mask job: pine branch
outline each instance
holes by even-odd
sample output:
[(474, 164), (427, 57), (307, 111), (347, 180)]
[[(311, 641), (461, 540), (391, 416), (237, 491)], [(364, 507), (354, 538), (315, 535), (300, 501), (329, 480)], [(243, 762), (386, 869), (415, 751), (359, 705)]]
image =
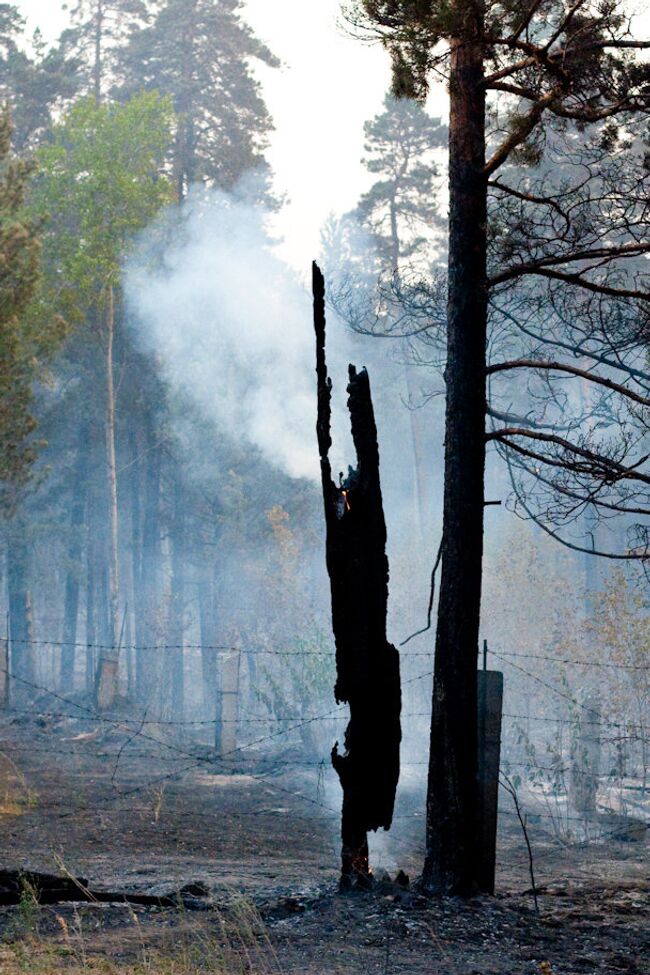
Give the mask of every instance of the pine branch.
[(487, 374), (490, 375), (512, 369), (526, 368), (547, 371), (560, 371), (589, 381), (595, 384), (603, 386), (645, 407), (650, 407), (650, 398), (641, 395), (623, 385), (605, 377), (599, 376), (589, 371), (566, 363), (555, 361), (528, 359), (523, 358), (493, 364), (487, 367)]

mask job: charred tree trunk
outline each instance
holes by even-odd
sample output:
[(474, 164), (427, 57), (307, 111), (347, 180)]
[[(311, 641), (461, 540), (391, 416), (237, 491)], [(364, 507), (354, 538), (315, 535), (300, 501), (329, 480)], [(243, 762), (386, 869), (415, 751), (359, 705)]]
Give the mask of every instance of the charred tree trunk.
[(487, 294), (486, 279), (486, 194), (484, 122), (485, 112), (482, 6), (480, 0), (466, 6), (464, 35), (452, 41), (450, 85), (450, 182), (448, 326), (446, 381), (445, 474), (441, 581), (438, 610), (427, 806), (427, 849), (423, 877), (425, 888), (442, 893), (469, 894), (476, 890), (478, 860), (475, 854), (477, 831), (477, 667), (483, 538), (486, 391), (485, 387)]
[(328, 377), (325, 356), (324, 280), (314, 263), (313, 276), (318, 392), (318, 417), (317, 426), (326, 526), (326, 557), (331, 586), (332, 618), (337, 664), (336, 700), (350, 705), (350, 721), (346, 729), (344, 754), (339, 754), (337, 742), (331, 756), (343, 788), (342, 834), (342, 888), (370, 883), (367, 831), (391, 826), (399, 770), (400, 722), (401, 700), (398, 651), (386, 639), (386, 624), (389, 570), (385, 549), (386, 534), (379, 475), (379, 455), (376, 429), (367, 372), (349, 366), (348, 405), (358, 466), (338, 485), (332, 480), (330, 460), (331, 381)]
[(86, 506), (88, 463), (88, 446), (90, 439), (89, 428), (85, 424), (80, 428), (72, 491), (72, 501), (70, 517), (70, 538), (68, 550), (68, 563), (65, 588), (63, 645), (61, 658), (60, 685), (64, 693), (73, 691), (76, 654), (77, 630), (79, 606), (82, 542), (82, 530)]

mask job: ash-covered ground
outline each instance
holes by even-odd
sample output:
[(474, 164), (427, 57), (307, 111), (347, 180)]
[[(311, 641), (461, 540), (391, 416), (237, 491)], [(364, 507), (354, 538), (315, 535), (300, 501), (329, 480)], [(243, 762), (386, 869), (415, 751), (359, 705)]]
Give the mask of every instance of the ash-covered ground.
[(198, 894), (184, 907), (139, 906), (124, 902), (35, 905), (28, 889), (19, 904), (0, 909), (0, 969), (8, 971), (56, 972), (81, 963), (90, 970), (100, 962), (116, 972), (142, 971), (143, 957), (193, 944), (193, 971), (276, 972), (316, 975), (359, 973), (439, 973), (443, 975), (555, 975), (626, 972), (644, 975), (650, 970), (650, 868), (645, 829), (628, 836), (603, 829), (597, 839), (564, 839), (541, 817), (528, 824), (538, 895), (538, 912), (532, 894), (527, 851), (517, 819), (504, 808), (500, 820), (496, 896), (468, 900), (423, 898), (414, 882), (406, 889), (391, 882), (397, 865), (415, 881), (422, 861), (423, 824), (420, 795), (408, 788), (400, 795), (393, 834), (376, 844), (377, 884), (371, 894), (340, 895), (337, 891), (337, 812), (322, 784), (322, 769), (304, 766), (290, 753), (218, 767), (205, 750), (117, 720), (97, 724), (48, 715), (7, 714), (2, 720), (0, 867), (84, 876), (93, 890), (172, 896), (190, 883)]

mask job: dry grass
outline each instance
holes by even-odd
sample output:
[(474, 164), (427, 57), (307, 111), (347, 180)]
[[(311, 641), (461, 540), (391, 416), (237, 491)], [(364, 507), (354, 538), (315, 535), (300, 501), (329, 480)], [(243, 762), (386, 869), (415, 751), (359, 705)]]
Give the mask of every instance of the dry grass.
[(16, 817), (22, 815), (25, 809), (33, 808), (38, 800), (37, 794), (29, 787), (24, 775), (8, 755), (0, 751), (0, 823), (2, 816)]
[(14, 923), (6, 941), (0, 945), (0, 972), (4, 975), (136, 975), (282, 975), (279, 963), (265, 927), (253, 905), (239, 897), (233, 900), (222, 912), (214, 912), (199, 921), (182, 914), (173, 918), (175, 923), (154, 929), (144, 927), (135, 912), (130, 911), (130, 924), (117, 931), (84, 930), (84, 918), (77, 910), (67, 920), (60, 914), (55, 915), (60, 932), (55, 936), (44, 936), (39, 933), (39, 916), (41, 909), (27, 900), (17, 911)]

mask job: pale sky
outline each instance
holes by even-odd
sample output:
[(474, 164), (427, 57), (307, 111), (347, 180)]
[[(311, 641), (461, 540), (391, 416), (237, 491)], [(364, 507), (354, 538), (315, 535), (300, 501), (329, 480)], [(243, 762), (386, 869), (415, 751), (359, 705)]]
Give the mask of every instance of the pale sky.
[[(389, 60), (380, 47), (366, 45), (348, 36), (337, 24), (341, 0), (321, 0), (317, 3), (307, 3), (303, 0), (246, 0), (243, 12), (252, 29), (284, 63), (282, 69), (260, 69), (264, 96), (276, 126), (268, 157), (276, 176), (275, 192), (286, 195), (289, 201), (278, 218), (276, 230), (285, 239), (281, 251), (294, 266), (305, 272), (317, 252), (320, 226), (330, 212), (342, 213), (353, 207), (369, 181), (360, 162), (363, 149), (363, 123), (379, 111), (389, 80)], [(19, 0), (18, 5), (32, 27), (39, 26), (47, 38), (54, 38), (68, 21), (58, 0)]]
[[(275, 220), (274, 231), (285, 240), (279, 251), (295, 267), (305, 274), (318, 250), (320, 228), (330, 212), (340, 214), (353, 207), (371, 180), (362, 167), (363, 123), (379, 111), (390, 80), (388, 57), (380, 46), (368, 45), (349, 37), (339, 22), (340, 0), (319, 0), (311, 3), (300, 0), (244, 0), (244, 16), (254, 31), (284, 63), (281, 69), (260, 68), (259, 75), (263, 85), (264, 96), (275, 123), (268, 159), (275, 173), (275, 191), (289, 200)], [(38, 25), (47, 37), (53, 39), (68, 21), (60, 0), (18, 0), (18, 7), (26, 15), (32, 28)], [(428, 108), (433, 114), (445, 113), (445, 93), (440, 85), (433, 87)], [(650, 29), (650, 14), (639, 0), (632, 0), (630, 8), (642, 12), (636, 20), (639, 29)]]

